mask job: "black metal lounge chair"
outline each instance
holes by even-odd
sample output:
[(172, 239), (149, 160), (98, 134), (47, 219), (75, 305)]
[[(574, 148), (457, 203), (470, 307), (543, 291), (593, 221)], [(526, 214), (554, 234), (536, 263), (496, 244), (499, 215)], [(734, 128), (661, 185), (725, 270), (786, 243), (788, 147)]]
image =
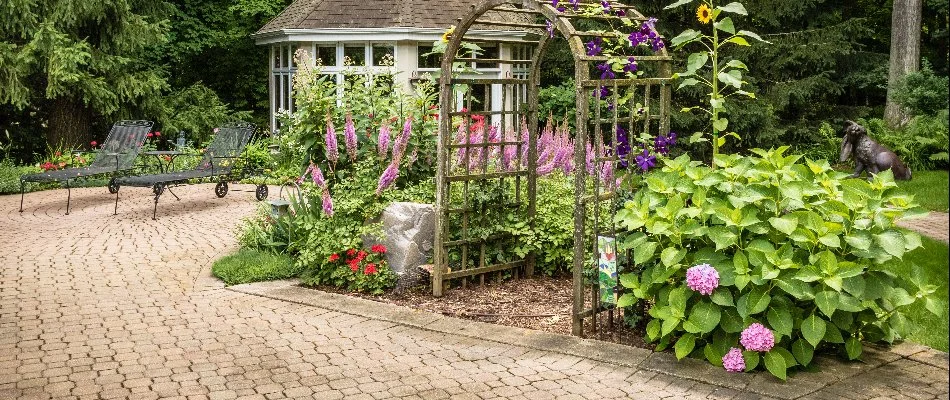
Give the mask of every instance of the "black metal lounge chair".
[[(227, 124), (219, 128), (212, 142), (206, 149), (202, 158), (194, 169), (176, 171), (157, 174), (126, 177), (121, 178), (116, 181), (117, 186), (151, 187), (154, 194), (153, 220), (156, 219), (157, 206), (160, 196), (167, 190), (171, 192), (170, 187), (183, 185), (198, 179), (217, 178), (218, 182), (215, 188), (215, 193), (220, 199), (228, 194), (228, 182), (235, 182), (248, 177), (254, 173), (246, 162), (236, 171), (234, 167), (238, 162), (243, 151), (255, 130), (255, 125), (244, 122), (236, 122)], [(257, 200), (261, 201), (267, 198), (268, 192), (267, 186), (262, 183), (257, 185), (255, 192)], [(119, 195), (117, 189), (115, 214), (117, 214)], [(176, 199), (180, 200), (177, 195), (172, 192)]]
[(119, 121), (114, 125), (101, 147), (97, 150), (94, 161), (88, 167), (75, 168), (24, 175), (20, 177), (21, 191), (21, 202), (19, 211), (23, 213), (23, 205), (26, 182), (64, 182), (68, 193), (66, 215), (69, 215), (71, 195), (70, 182), (79, 179), (85, 179), (107, 175), (112, 175), (108, 186), (110, 193), (114, 193), (118, 190), (115, 184), (117, 178), (131, 170), (147, 135), (152, 130), (153, 122), (149, 121)]

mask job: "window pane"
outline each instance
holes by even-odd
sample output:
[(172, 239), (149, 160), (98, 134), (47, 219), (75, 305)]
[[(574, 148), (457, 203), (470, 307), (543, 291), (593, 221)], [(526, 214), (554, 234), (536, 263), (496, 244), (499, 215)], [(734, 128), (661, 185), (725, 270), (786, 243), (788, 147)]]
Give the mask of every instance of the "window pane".
[(317, 57), (319, 60), (320, 65), (327, 66), (337, 66), (336, 53), (336, 46), (319, 46), (317, 50)]
[[(481, 53), (475, 58), (484, 59), (499, 59), (499, 47), (483, 47)], [(499, 67), (498, 63), (476, 63), (476, 68), (497, 68)]]
[(297, 44), (293, 44), (290, 49), (290, 55), (291, 67), (296, 68), (297, 66), (296, 57), (296, 53), (299, 47)]
[(288, 56), (289, 50), (289, 46), (282, 46), (280, 47), (282, 63), (281, 64), (281, 68), (285, 68), (283, 69), (289, 68), (289, 60)]
[(272, 90), (273, 98), (272, 103), (274, 112), (280, 111), (281, 106), (280, 102), (281, 94), (281, 79), (279, 74), (274, 74), (273, 85)]
[(418, 46), (417, 50), (419, 54), (418, 61), (418, 68), (439, 68), (441, 62), (440, 58), (438, 54), (427, 54), (432, 52), (433, 48), (432, 46)]
[(290, 111), (290, 100), (289, 102), (291, 88), (290, 88), (289, 75), (285, 74), (282, 76), (283, 82), (283, 94), (282, 109)]
[(349, 59), (350, 65), (355, 66), (366, 66), (365, 47), (366, 46), (360, 45), (356, 46), (344, 46), (344, 56)]
[(281, 46), (274, 46), (272, 47), (273, 55), (273, 63), (272, 65), (274, 69), (280, 68), (282, 60)]
[(373, 46), (372, 50), (373, 56), (373, 66), (389, 66), (394, 65), (395, 58), (394, 57), (394, 47), (391, 45), (378, 44)]

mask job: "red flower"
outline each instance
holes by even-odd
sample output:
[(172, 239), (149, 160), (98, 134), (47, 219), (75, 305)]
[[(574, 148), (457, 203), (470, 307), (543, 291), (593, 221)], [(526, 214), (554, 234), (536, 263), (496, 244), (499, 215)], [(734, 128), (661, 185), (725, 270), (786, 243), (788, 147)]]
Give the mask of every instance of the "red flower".
[(356, 254), (356, 250), (354, 249), (351, 249), (347, 250), (346, 254), (351, 257), (355, 255)]
[(381, 244), (376, 244), (371, 247), (371, 251), (377, 253), (381, 254), (386, 253), (387, 250), (385, 246)]
[(335, 253), (330, 256), (329, 255), (328, 261), (330, 262), (334, 262), (338, 261), (340, 257), (339, 256), (339, 255)]
[(364, 270), (364, 274), (367, 275), (371, 275), (377, 272), (375, 264), (369, 263), (371, 264), (367, 264)]
[(353, 272), (357, 272), (359, 269), (359, 265), (358, 261), (354, 260), (349, 263), (349, 267)]
[(357, 256), (356, 260), (361, 261), (365, 259), (367, 255), (368, 254), (364, 251), (360, 251), (357, 255)]
[(148, 138), (152, 138), (153, 137), (153, 133), (149, 133), (145, 136)]
[(99, 144), (95, 141), (93, 141), (90, 143), (91, 147), (95, 147)]
[(161, 136), (161, 132), (160, 131), (156, 131), (155, 133), (155, 137), (159, 137)]

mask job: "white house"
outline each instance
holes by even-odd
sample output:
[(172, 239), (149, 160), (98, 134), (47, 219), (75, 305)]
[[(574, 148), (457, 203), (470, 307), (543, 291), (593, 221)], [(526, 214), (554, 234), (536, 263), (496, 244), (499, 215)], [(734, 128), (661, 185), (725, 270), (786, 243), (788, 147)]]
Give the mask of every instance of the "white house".
[[(409, 86), (412, 79), (428, 73), (438, 76), (441, 57), (424, 55), (431, 52), (433, 42), (440, 40), (447, 29), (468, 13), (479, 0), (297, 0), (253, 35), (257, 44), (270, 47), (269, 83), (270, 93), (271, 127), (275, 127), (275, 115), (280, 110), (294, 111), (292, 81), (296, 68), (292, 55), (302, 47), (320, 59), (326, 74), (335, 74), (342, 83), (344, 68), (370, 69), (381, 67), (385, 55), (393, 56), (399, 84)], [(521, 66), (502, 63), (473, 63), (478, 78), (517, 77), (523, 73)], [(522, 60), (530, 56), (530, 50), (516, 45), (501, 44), (496, 47), (483, 47), (483, 53), (476, 58)], [(477, 30), (466, 36), (473, 39), (495, 37), (518, 38), (524, 36), (525, 32)], [(489, 97), (492, 110), (499, 108), (502, 96), (498, 93), (478, 93)], [(354, 66), (344, 66), (344, 57), (352, 62)]]

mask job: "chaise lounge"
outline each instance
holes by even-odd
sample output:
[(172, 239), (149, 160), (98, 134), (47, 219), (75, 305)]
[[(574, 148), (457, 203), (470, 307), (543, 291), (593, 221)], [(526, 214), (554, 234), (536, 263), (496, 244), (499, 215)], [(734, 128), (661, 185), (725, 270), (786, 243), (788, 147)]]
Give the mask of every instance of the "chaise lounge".
[(20, 212), (23, 212), (26, 182), (64, 182), (67, 189), (67, 202), (66, 215), (69, 215), (71, 197), (70, 182), (79, 179), (85, 179), (110, 175), (109, 189), (110, 193), (116, 193), (118, 189), (115, 183), (117, 178), (131, 170), (148, 134), (152, 130), (153, 122), (149, 121), (118, 121), (112, 128), (109, 134), (99, 149), (92, 163), (88, 167), (75, 168), (24, 175), (20, 177), (21, 197)]
[[(235, 182), (248, 177), (254, 172), (250, 168), (246, 162), (236, 171), (234, 167), (238, 162), (243, 151), (255, 131), (255, 125), (244, 122), (233, 122), (219, 128), (212, 142), (206, 149), (196, 168), (156, 174), (126, 177), (117, 180), (115, 215), (117, 212), (119, 197), (118, 188), (122, 186), (145, 187), (152, 188), (154, 195), (153, 221), (156, 217), (158, 200), (164, 192), (174, 186), (185, 185), (198, 179), (218, 179), (215, 189), (216, 197), (223, 198), (228, 194), (228, 182)], [(262, 183), (257, 185), (255, 192), (257, 200), (261, 201), (267, 198), (268, 192), (267, 186)], [(176, 194), (171, 194), (180, 200)]]

